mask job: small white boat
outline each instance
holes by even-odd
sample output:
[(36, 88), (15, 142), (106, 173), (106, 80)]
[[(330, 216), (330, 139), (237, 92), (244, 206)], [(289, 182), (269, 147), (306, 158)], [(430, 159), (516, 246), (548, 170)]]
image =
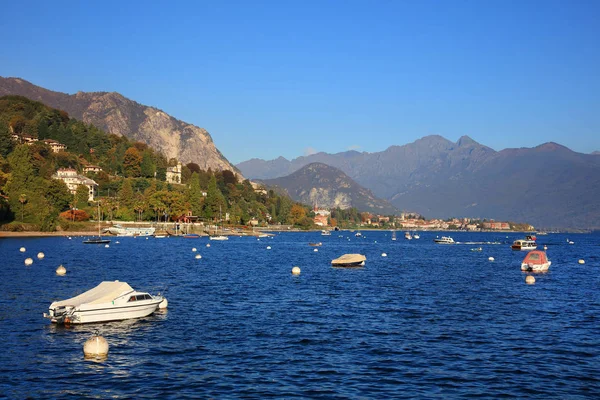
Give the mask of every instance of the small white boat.
[(524, 239), (518, 239), (520, 240), (515, 240), (511, 246), (512, 250), (521, 250), (525, 251), (530, 250), (535, 250), (537, 247), (536, 241)]
[(210, 240), (223, 241), (229, 240), (230, 239), (226, 236), (220, 235), (216, 235), (218, 236), (210, 236), (209, 238)]
[(454, 244), (455, 242), (452, 237), (443, 236), (440, 238), (435, 238), (434, 241), (435, 243), (444, 244)]
[(420, 235), (416, 233), (413, 235), (413, 239), (420, 239)]
[(523, 261), (521, 265), (521, 271), (538, 272), (544, 272), (548, 270), (552, 262), (547, 258), (546, 252), (536, 250), (528, 253)]
[(396, 241), (397, 240), (396, 235), (396, 231), (392, 231), (392, 235), (391, 239), (392, 241)]
[(362, 236), (361, 232), (356, 232), (355, 235), (355, 237), (362, 237)]
[(405, 232), (405, 236), (404, 234), (405, 239), (410, 240), (412, 240), (412, 234), (411, 236), (410, 232)]
[(366, 259), (365, 255), (357, 254), (346, 254), (336, 259), (332, 260), (331, 264), (335, 267), (357, 267), (364, 266)]
[(54, 323), (79, 324), (112, 321), (146, 317), (158, 309), (160, 303), (166, 300), (161, 296), (153, 296), (148, 293), (136, 291), (125, 282), (114, 281), (104, 281), (92, 289), (72, 298), (54, 302), (49, 307), (49, 314), (44, 313), (44, 317), (49, 319)]
[(331, 232), (327, 230), (322, 230), (321, 233), (322, 236), (331, 236)]

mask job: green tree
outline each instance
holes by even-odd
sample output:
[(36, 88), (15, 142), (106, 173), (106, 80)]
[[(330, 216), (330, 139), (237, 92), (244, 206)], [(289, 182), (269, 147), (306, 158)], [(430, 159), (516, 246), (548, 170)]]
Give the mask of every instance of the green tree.
[(140, 169), (141, 167), (141, 176), (148, 178), (154, 178), (156, 170), (156, 166), (150, 151), (144, 151), (143, 154)]
[(66, 184), (61, 180), (51, 179), (48, 184), (46, 191), (46, 197), (50, 204), (59, 212), (61, 212), (68, 209), (71, 201), (72, 200), (72, 196)]
[(119, 197), (120, 205), (128, 208), (132, 207), (135, 199), (132, 184), (130, 179), (124, 179), (121, 188), (119, 192)]
[(5, 157), (12, 152), (15, 146), (15, 143), (10, 133), (7, 125), (0, 120), (0, 156)]
[(213, 174), (208, 182), (207, 195), (204, 204), (204, 216), (207, 218), (214, 218), (218, 216), (220, 210), (225, 212), (225, 200), (223, 195), (217, 186), (216, 178)]
[(141, 170), (142, 158), (138, 150), (134, 147), (129, 147), (125, 152), (123, 159), (123, 168), (126, 177), (139, 177), (141, 174)]
[(198, 216), (202, 215), (202, 205), (203, 201), (202, 192), (200, 185), (200, 182), (198, 173), (194, 172), (191, 177), (190, 181), (189, 198), (190, 207), (193, 215)]
[(78, 185), (75, 195), (75, 204), (76, 208), (80, 209), (84, 209), (88, 206), (89, 194), (89, 188), (85, 185)]

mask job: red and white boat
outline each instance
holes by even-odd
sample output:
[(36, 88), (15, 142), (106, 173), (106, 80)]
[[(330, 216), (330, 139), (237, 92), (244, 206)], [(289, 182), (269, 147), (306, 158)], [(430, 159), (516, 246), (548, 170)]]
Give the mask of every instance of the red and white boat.
[(551, 262), (547, 257), (546, 253), (543, 251), (536, 250), (528, 253), (523, 261), (521, 265), (521, 271), (538, 272), (544, 272), (548, 270), (551, 264)]

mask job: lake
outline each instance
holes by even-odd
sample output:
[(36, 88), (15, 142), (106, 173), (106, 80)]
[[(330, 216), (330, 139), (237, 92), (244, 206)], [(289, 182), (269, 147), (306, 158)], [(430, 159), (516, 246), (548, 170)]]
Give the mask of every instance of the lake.
[[(318, 232), (277, 234), (272, 238), (234, 237), (224, 242), (177, 238), (113, 238), (110, 247), (82, 244), (82, 238), (0, 238), (2, 269), (0, 284), (0, 335), (3, 346), (0, 356), (0, 397), (19, 398), (257, 398), (463, 398), (596, 398), (600, 397), (600, 234), (550, 234), (538, 237), (539, 248), (546, 244), (552, 265), (547, 273), (535, 275), (535, 285), (527, 285), (519, 266), (526, 253), (511, 250), (510, 244), (524, 234), (508, 233), (421, 232), (420, 240), (405, 240), (401, 231), (393, 242), (389, 231), (363, 231), (364, 238), (344, 230), (325, 237)], [(124, 280), (135, 289), (164, 294), (169, 302), (168, 311), (139, 320), (61, 327), (41, 318), (52, 301), (72, 297), (105, 280)], [(111, 346), (107, 360), (85, 360), (82, 351), (83, 343), (98, 329)], [(331, 260), (345, 253), (361, 253), (368, 257), (364, 268), (331, 268)], [(459, 245), (434, 244), (434, 237), (450, 234)], [(55, 270), (61, 264), (67, 268), (66, 276), (57, 276)], [(323, 242), (316, 253), (308, 242)], [(302, 268), (299, 276), (290, 274), (293, 266)], [(24, 266), (24, 258), (33, 257), (33, 266)], [(45, 259), (37, 259), (38, 252), (45, 252)]]

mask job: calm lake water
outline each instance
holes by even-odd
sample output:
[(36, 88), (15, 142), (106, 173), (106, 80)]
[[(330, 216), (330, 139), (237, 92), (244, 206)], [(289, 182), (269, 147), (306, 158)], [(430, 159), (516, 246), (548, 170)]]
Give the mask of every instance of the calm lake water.
[[(449, 233), (460, 245), (437, 245), (432, 240), (442, 233), (423, 232), (419, 240), (406, 241), (401, 231), (393, 242), (390, 232), (364, 232), (363, 239), (343, 230), (328, 237), (315, 233), (281, 233), (272, 239), (241, 237), (219, 242), (197, 239), (112, 238), (110, 247), (82, 244), (82, 238), (36, 238), (0, 239), (2, 266), (0, 284), (0, 397), (17, 398), (185, 398), (439, 398), (478, 397), (489, 398), (596, 398), (600, 397), (600, 234), (551, 234), (537, 238), (541, 248), (546, 243), (552, 264), (549, 273), (535, 275), (536, 285), (527, 285), (519, 266), (526, 253), (511, 251), (510, 244), (522, 234)], [(141, 320), (79, 326), (68, 329), (51, 324), (41, 317), (53, 300), (68, 298), (95, 286), (103, 280), (124, 280), (136, 289), (164, 293), (169, 301), (168, 311)], [(97, 328), (110, 344), (109, 357), (103, 361), (84, 360), (82, 345)], [(331, 268), (330, 261), (347, 252), (367, 255), (366, 267), (353, 269)], [(68, 269), (65, 277), (54, 274), (60, 263)], [(320, 241), (324, 244), (316, 252), (307, 243)], [(300, 266), (302, 275), (292, 276), (292, 266)], [(34, 257), (34, 264), (26, 268), (24, 258)], [(43, 261), (36, 258), (39, 251), (46, 253)]]

